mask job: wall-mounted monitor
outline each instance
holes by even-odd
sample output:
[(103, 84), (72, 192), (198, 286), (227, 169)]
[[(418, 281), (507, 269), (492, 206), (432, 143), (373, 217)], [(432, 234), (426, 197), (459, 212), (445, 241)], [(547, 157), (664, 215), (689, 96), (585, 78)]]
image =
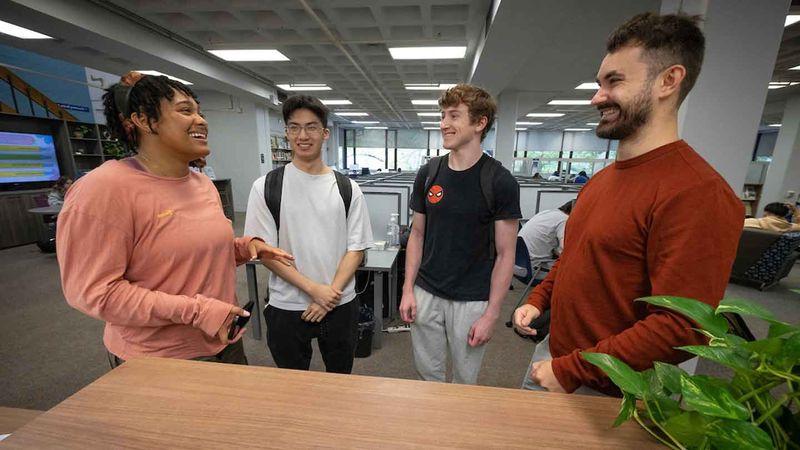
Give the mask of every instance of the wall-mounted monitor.
[(44, 187), (49, 186), (61, 176), (57, 157), (54, 137), (49, 134), (43, 134), (8, 132), (0, 132), (0, 189), (5, 190)]

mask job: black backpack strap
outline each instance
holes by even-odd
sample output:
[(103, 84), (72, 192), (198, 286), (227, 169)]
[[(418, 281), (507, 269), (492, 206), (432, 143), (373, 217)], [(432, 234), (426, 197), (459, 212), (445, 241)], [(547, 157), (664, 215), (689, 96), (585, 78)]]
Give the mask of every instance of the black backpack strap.
[[(493, 188), (493, 180), (496, 172), (501, 163), (494, 158), (488, 157), (482, 166), (480, 172), (480, 185), (481, 191), (492, 218), (496, 215), (495, 206), (495, 198)], [(493, 220), (489, 228), (489, 251), (490, 259), (494, 260), (496, 255), (495, 238), (495, 229)]]
[(344, 204), (345, 214), (345, 218), (349, 217), (349, 209), (351, 204), (352, 196), (352, 186), (349, 177), (335, 170), (333, 172), (335, 176), (337, 185), (339, 192)]
[(269, 172), (265, 177), (264, 194), (265, 202), (274, 220), (276, 227), (276, 237), (280, 228), (280, 208), (281, 204), (282, 188), (285, 166), (282, 166)]
[(433, 185), (442, 165), (447, 163), (447, 155), (440, 157), (432, 157), (429, 161), (427, 165), (427, 173), (426, 177), (425, 188), (422, 194), (423, 196), (423, 201), (426, 200), (427, 194), (430, 189)]

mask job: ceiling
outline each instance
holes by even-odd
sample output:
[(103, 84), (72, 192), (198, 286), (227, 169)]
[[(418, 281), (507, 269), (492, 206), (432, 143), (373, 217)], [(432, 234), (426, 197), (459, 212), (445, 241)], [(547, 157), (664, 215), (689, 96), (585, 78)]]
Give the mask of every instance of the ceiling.
[[(408, 91), (404, 83), (450, 83), (470, 81), (487, 88), (494, 95), (507, 91), (515, 95), (520, 120), (544, 123), (531, 129), (559, 130), (598, 121), (595, 108), (584, 106), (546, 106), (552, 98), (589, 99), (595, 91), (574, 91), (575, 85), (592, 80), (604, 53), (604, 40), (614, 27), (638, 12), (659, 10), (660, 0), (607, 0), (598, 3), (581, 0), (504, 0), (494, 10), (492, 0), (76, 0), (67, 3), (52, 0), (0, 0), (0, 18), (56, 37), (51, 41), (24, 41), (0, 35), (0, 42), (117, 74), (133, 69), (151, 68), (192, 81), (198, 90), (213, 90), (263, 101), (274, 96), (275, 84), (326, 83), (334, 90), (311, 93), (321, 98), (350, 100), (353, 105), (332, 107), (334, 111), (366, 111), (370, 115), (352, 120), (373, 120), (390, 127), (420, 127), (420, 120), (436, 121), (416, 116), (418, 111), (437, 111), (436, 106), (414, 106), (411, 99), (435, 99), (440, 91)], [(800, 23), (786, 27), (772, 81), (800, 81), (800, 72), (786, 69), (800, 64)], [(388, 46), (445, 46), (466, 45), (466, 57), (458, 60), (392, 60)], [(291, 60), (283, 62), (227, 62), (207, 53), (207, 49), (258, 48), (277, 48)], [(763, 123), (779, 122), (786, 97), (800, 94), (799, 85), (769, 92)], [(562, 118), (524, 118), (528, 112), (564, 112)], [(793, 0), (792, 11), (800, 13), (800, 0)], [(346, 125), (350, 121), (340, 117), (336, 119)]]

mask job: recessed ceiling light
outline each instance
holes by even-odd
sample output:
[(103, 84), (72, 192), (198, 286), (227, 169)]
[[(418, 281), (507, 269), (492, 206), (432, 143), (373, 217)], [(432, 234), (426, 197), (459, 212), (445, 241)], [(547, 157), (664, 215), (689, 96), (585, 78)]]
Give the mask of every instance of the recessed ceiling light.
[(438, 121), (421, 121), (420, 123), (424, 125), (438, 125), (441, 123)]
[(351, 121), (351, 123), (358, 124), (377, 124), (381, 122), (377, 121)]
[(368, 126), (363, 128), (367, 129), (382, 130), (387, 130), (388, 128), (389, 127), (381, 126)]
[(277, 87), (287, 91), (324, 91), (331, 90), (331, 88), (325, 84), (278, 84)]
[(582, 83), (574, 88), (574, 89), (579, 90), (596, 90), (600, 89), (598, 83), (594, 82), (584, 82), (586, 83)]
[(340, 105), (351, 105), (352, 103), (351, 101), (344, 99), (320, 99), (321, 102), (325, 105), (329, 105), (333, 106)]
[(800, 15), (787, 15), (785, 19), (785, 27), (787, 27), (799, 21), (800, 21)]
[(542, 118), (561, 117), (565, 115), (564, 113), (530, 113), (526, 115), (526, 117), (535, 118), (537, 117)]
[(597, 126), (600, 124), (596, 122), (590, 122), (585, 124), (588, 126)]
[(449, 84), (442, 83), (438, 84), (405, 84), (405, 90), (445, 90), (453, 87), (457, 84)]
[(781, 127), (782, 124), (770, 124), (767, 126), (772, 127)]
[(516, 131), (527, 131), (527, 128), (515, 128)]
[(582, 132), (583, 131), (591, 131), (591, 129), (587, 128), (565, 128), (564, 131)]
[(527, 126), (542, 125), (542, 122), (530, 122), (520, 121), (515, 123), (518, 126)]
[(800, 82), (769, 82), (768, 89), (779, 89), (790, 86), (794, 86), (795, 85), (800, 84)]
[(193, 85), (193, 83), (170, 75), (153, 70), (137, 70), (135, 71), (146, 75), (157, 76), (165, 76), (170, 79), (177, 81), (185, 85)]
[(422, 129), (427, 130), (440, 130), (440, 128), (436, 127), (425, 127)]
[(800, 70), (800, 65), (796, 66), (795, 66), (788, 69), (789, 70)]
[(421, 117), (441, 117), (441, 113), (439, 112), (420, 112), (416, 114)]
[(334, 112), (336, 115), (344, 117), (364, 117), (368, 116), (368, 113), (364, 112)]
[(4, 21), (0, 21), (0, 33), (10, 35), (22, 39), (53, 39), (52, 37), (36, 32), (32, 30), (15, 25)]
[(438, 105), (438, 100), (418, 99), (416, 100), (410, 100), (413, 105), (423, 106), (421, 105), (429, 106), (434, 105)]
[(287, 57), (279, 51), (274, 49), (238, 49), (236, 50), (207, 50), (211, 53), (227, 61), (289, 61), (289, 58)]
[(552, 100), (547, 104), (550, 105), (589, 105), (591, 104), (591, 100)]
[(411, 60), (434, 59), (460, 59), (464, 58), (466, 51), (466, 46), (453, 46), (451, 47), (393, 47), (388, 49), (393, 59), (398, 60)]

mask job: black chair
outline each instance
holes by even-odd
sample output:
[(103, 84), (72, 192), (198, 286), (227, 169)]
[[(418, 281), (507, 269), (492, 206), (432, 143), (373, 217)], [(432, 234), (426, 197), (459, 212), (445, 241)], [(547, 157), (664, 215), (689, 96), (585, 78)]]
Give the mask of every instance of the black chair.
[[(515, 310), (525, 301), (530, 290), (541, 280), (537, 280), (537, 275), (542, 272), (548, 272), (551, 263), (555, 261), (554, 259), (540, 260), (534, 265), (531, 264), (530, 256), (526, 245), (522, 237), (517, 237), (515, 256), (515, 265), (525, 269), (525, 274), (521, 276), (516, 274), (513, 276), (519, 281), (527, 285), (517, 302), (511, 314), (510, 320), (506, 322), (506, 327), (512, 328), (513, 315)], [(537, 330), (537, 336), (521, 336), (537, 342), (541, 341), (549, 333), (550, 317), (549, 309), (531, 323), (531, 327)]]

